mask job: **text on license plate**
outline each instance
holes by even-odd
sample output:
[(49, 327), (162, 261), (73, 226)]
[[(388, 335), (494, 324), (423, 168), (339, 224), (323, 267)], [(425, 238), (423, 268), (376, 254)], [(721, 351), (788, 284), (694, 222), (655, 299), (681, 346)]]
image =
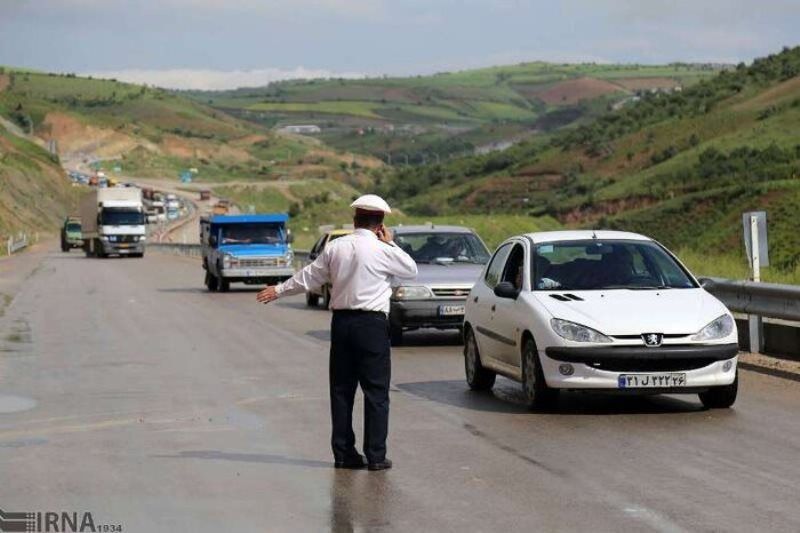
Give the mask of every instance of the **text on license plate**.
[(465, 314), (465, 305), (440, 305), (439, 308), (439, 316), (456, 316)]
[(622, 389), (639, 388), (656, 388), (679, 387), (686, 386), (686, 373), (659, 373), (657, 374), (623, 374), (618, 377), (618, 388)]

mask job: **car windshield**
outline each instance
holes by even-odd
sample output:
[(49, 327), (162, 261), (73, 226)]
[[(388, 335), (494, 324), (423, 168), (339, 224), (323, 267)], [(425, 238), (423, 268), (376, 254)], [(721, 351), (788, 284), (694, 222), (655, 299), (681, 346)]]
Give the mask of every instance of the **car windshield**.
[(144, 214), (136, 209), (112, 208), (103, 208), (100, 221), (102, 225), (143, 225), (145, 222)]
[(241, 224), (231, 224), (222, 226), (222, 244), (279, 244), (283, 242), (282, 231), (282, 226), (275, 224), (256, 224), (245, 223)]
[(81, 230), (81, 225), (76, 223), (70, 223), (66, 225), (66, 231), (71, 232), (80, 232)]
[(487, 263), (490, 254), (481, 241), (473, 233), (420, 232), (395, 235), (395, 243), (408, 253), (417, 263), (448, 262), (458, 262), (482, 264)]
[(621, 289), (638, 290), (696, 288), (696, 284), (685, 270), (662, 246), (650, 241), (606, 240), (556, 242), (536, 245), (533, 268), (534, 290), (588, 290)]

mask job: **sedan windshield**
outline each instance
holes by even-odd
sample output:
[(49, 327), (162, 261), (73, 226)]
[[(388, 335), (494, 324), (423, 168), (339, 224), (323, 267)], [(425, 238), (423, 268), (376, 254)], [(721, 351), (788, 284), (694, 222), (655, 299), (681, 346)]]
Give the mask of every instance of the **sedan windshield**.
[(483, 264), (489, 260), (489, 252), (475, 234), (465, 233), (421, 232), (415, 233), (397, 234), (394, 241), (418, 263), (447, 262), (459, 262)]
[(231, 224), (222, 226), (222, 244), (279, 244), (283, 242), (282, 233), (282, 226), (275, 224)]
[(69, 232), (80, 232), (81, 230), (81, 225), (76, 223), (68, 223), (66, 227), (66, 231)]
[(537, 245), (533, 268), (534, 290), (582, 290), (627, 289), (633, 290), (695, 288), (696, 284), (685, 270), (659, 244), (649, 241), (591, 240), (556, 242)]

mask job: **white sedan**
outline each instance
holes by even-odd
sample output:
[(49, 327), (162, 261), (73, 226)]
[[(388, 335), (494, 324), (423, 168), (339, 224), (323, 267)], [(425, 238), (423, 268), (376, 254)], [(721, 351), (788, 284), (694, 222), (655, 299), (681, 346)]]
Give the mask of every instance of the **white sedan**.
[(508, 239), (499, 246), (468, 297), (465, 318), (465, 365), (467, 382), (473, 390), (491, 389), (498, 373), (522, 383), (529, 406), (552, 403), (560, 390), (613, 390), (628, 393), (697, 393), (707, 408), (729, 408), (735, 401), (738, 387), (737, 366), (737, 328), (731, 313), (720, 301), (703, 289), (693, 275), (662, 245), (642, 235), (612, 231), (561, 231), (525, 234)]

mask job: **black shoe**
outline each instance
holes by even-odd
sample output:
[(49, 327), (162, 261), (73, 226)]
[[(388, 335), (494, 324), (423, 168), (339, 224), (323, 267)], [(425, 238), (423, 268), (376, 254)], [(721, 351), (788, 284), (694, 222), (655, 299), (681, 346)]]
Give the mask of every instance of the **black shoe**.
[(383, 461), (374, 463), (370, 462), (368, 465), (368, 470), (373, 471), (387, 470), (392, 468), (392, 461), (389, 459), (384, 459)]
[(335, 461), (334, 467), (338, 469), (362, 469), (367, 466), (367, 462), (363, 455), (358, 454), (352, 457), (348, 457), (340, 461)]

